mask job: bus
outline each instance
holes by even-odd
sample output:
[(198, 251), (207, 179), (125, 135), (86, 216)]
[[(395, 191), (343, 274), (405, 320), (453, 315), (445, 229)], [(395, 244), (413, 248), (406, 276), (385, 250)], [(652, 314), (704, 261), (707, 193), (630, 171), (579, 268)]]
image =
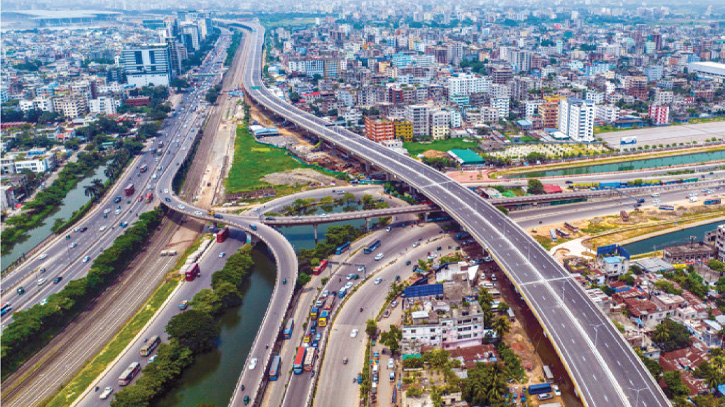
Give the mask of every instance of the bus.
[(216, 242), (219, 243), (223, 243), (229, 235), (230, 232), (228, 227), (225, 227), (216, 233)]
[(327, 322), (329, 318), (330, 312), (331, 311), (323, 310), (321, 314), (319, 320), (318, 318), (318, 323), (319, 327), (323, 327), (327, 325)]
[(318, 317), (319, 311), (318, 307), (312, 307), (310, 314), (310, 319), (314, 320), (315, 319)]
[(704, 205), (717, 205), (721, 204), (721, 198), (717, 198), (715, 199), (708, 199), (704, 201)]
[(186, 281), (192, 281), (198, 276), (200, 271), (199, 268), (198, 263), (194, 263), (190, 265), (186, 269), (185, 273), (185, 277)]
[(126, 386), (131, 382), (141, 369), (141, 365), (137, 362), (132, 362), (128, 367), (119, 377), (118, 382), (119, 386)]
[(304, 361), (307, 348), (303, 346), (300, 346), (297, 351), (293, 366), (293, 370), (294, 374), (301, 374), (303, 370), (303, 363)]
[(276, 381), (278, 378), (279, 369), (281, 361), (281, 357), (279, 355), (275, 355), (272, 360), (271, 365), (269, 371), (269, 380), (272, 381)]
[(294, 319), (290, 318), (287, 322), (284, 329), (283, 333), (284, 339), (290, 339), (294, 328)]
[(140, 168), (139, 170), (141, 173), (145, 173), (148, 169), (148, 168), (147, 164), (143, 164)]
[(348, 242), (337, 248), (336, 249), (336, 255), (340, 255), (342, 254), (348, 250), (350, 246), (350, 242)]
[(140, 354), (145, 357), (149, 356), (160, 343), (161, 341), (160, 337), (157, 335), (149, 339), (146, 343), (140, 350)]
[(313, 273), (314, 275), (318, 275), (322, 273), (325, 270), (329, 263), (327, 259), (323, 259), (318, 266), (313, 269)]
[(310, 347), (307, 351), (304, 360), (304, 364), (303, 366), (305, 371), (311, 371), (315, 361), (316, 357), (316, 355), (315, 348)]
[(659, 208), (661, 210), (665, 210), (674, 211), (674, 205), (660, 205)]
[(144, 198), (147, 203), (149, 203), (153, 201), (153, 192), (148, 192)]
[(376, 239), (373, 243), (364, 247), (364, 252), (365, 254), (369, 254), (379, 247), (380, 247), (381, 241), (380, 239)]
[(468, 238), (471, 236), (469, 232), (458, 232), (456, 235), (456, 240), (460, 240)]
[(127, 186), (124, 190), (126, 196), (132, 196), (135, 191), (134, 185), (135, 184), (131, 183), (127, 185)]
[(5, 302), (5, 303), (2, 304), (0, 311), (0, 316), (3, 316), (12, 311), (12, 307), (10, 303)]

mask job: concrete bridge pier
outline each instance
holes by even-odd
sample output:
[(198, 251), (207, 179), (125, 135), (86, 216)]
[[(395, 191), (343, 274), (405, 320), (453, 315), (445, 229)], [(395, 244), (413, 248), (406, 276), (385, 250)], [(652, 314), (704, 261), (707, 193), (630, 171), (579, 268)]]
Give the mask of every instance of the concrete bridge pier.
[(371, 222), (372, 218), (365, 218), (366, 226), (366, 232), (369, 232), (370, 230)]
[(317, 230), (318, 224), (312, 224), (314, 233), (314, 236), (315, 246), (318, 242), (318, 232)]
[(369, 162), (367, 160), (365, 163), (365, 171), (366, 173), (370, 173), (371, 169), (371, 166)]
[(428, 221), (428, 219), (430, 212), (425, 212), (424, 215), (424, 222), (427, 223)]

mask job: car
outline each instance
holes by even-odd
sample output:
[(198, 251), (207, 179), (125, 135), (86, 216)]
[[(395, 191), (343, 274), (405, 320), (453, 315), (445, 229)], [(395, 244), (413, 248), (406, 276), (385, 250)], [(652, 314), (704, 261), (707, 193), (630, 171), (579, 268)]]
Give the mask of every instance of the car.
[(86, 263), (91, 260), (90, 256), (86, 256), (83, 258), (83, 262)]
[(432, 253), (428, 255), (428, 259), (430, 259), (431, 260), (436, 258), (438, 256), (434, 253)]
[(100, 395), (100, 399), (105, 400), (112, 394), (113, 390), (114, 389), (110, 386), (106, 386), (104, 390)]
[(171, 202), (171, 199), (167, 197), (166, 197), (163, 199), (167, 202)]
[(87, 227), (83, 227), (81, 228), (80, 228), (79, 232), (81, 233), (85, 232), (88, 228)]
[(556, 396), (561, 396), (561, 393), (560, 389), (558, 385), (552, 385), (552, 387), (553, 391)]
[(147, 187), (148, 190), (152, 190), (154, 188), (153, 184), (149, 184)]
[(227, 252), (222, 252), (220, 253), (219, 254), (219, 258), (221, 258), (225, 257), (226, 253)]
[(418, 248), (416, 247), (420, 246), (420, 242), (416, 242), (418, 241), (414, 242), (412, 246), (414, 248)]
[(56, 277), (53, 281), (53, 284), (57, 284), (64, 278), (61, 276)]
[(347, 280), (351, 280), (353, 275), (354, 274), (348, 274), (346, 277)]
[(359, 266), (357, 270), (359, 272), (364, 272), (365, 270), (365, 266)]
[(122, 198), (120, 196), (116, 196), (118, 197), (114, 198), (113, 202), (116, 203), (117, 203), (121, 202)]
[(46, 281), (46, 279), (45, 278), (41, 278), (37, 280), (37, 285), (40, 286), (44, 285)]
[(148, 360), (149, 363), (153, 363), (156, 359), (157, 355), (152, 355), (154, 356), (151, 356)]
[(381, 260), (384, 256), (384, 254), (383, 253), (379, 253), (375, 256), (375, 260), (377, 261)]
[(308, 334), (303, 337), (303, 343), (309, 343), (311, 340), (311, 335)]
[(119, 208), (120, 209), (116, 209), (114, 213), (116, 214), (114, 215), (119, 215), (121, 213), (121, 209)]
[(125, 222), (120, 222), (119, 226), (123, 228), (126, 228), (128, 225), (128, 223), (124, 221)]
[(104, 214), (107, 214), (111, 212), (111, 210), (112, 209), (108, 208), (104, 210)]
[(21, 286), (19, 287), (18, 287), (16, 291), (19, 294), (17, 295), (21, 295), (25, 293), (25, 289)]
[(42, 260), (48, 257), (49, 256), (45, 253), (44, 253), (38, 256), (39, 261), (40, 260)]
[(393, 371), (391, 371), (389, 375), (389, 380), (390, 382), (394, 382), (395, 380), (395, 372)]
[(44, 267), (42, 267), (38, 270), (39, 272), (40, 273), (44, 273), (48, 270)]
[(387, 226), (389, 227), (386, 227), (386, 231), (389, 232), (391, 231), (391, 226)]
[(99, 230), (100, 231), (102, 232), (106, 230), (107, 227), (104, 225), (100, 227)]
[(388, 369), (393, 369), (394, 367), (394, 359), (390, 358), (388, 362)]
[(195, 211), (194, 214), (198, 216), (202, 215), (203, 213), (200, 211)]
[(381, 283), (382, 282), (382, 278), (377, 278), (374, 280), (374, 284), (377, 285)]
[(254, 370), (256, 367), (258, 359), (256, 358), (252, 358), (250, 361), (249, 365), (249, 369), (252, 370)]
[(346, 289), (350, 289), (353, 285), (353, 283), (351, 282), (347, 282), (349, 283), (346, 283), (345, 287)]
[(287, 281), (287, 279), (285, 278), (283, 278), (282, 283), (284, 285), (286, 285)]
[(353, 338), (355, 338), (357, 335), (359, 331), (357, 330), (359, 329), (352, 329), (351, 334), (350, 332), (350, 337)]
[(319, 215), (324, 218), (328, 217), (330, 216), (326, 213), (322, 213), (324, 214)]
[(46, 305), (48, 301), (47, 298), (43, 298), (40, 302), (41, 307), (42, 306)]
[(73, 242), (72, 244), (71, 242), (70, 248), (74, 248), (78, 246), (78, 243), (77, 242)]
[(397, 300), (392, 302), (391, 302), (390, 306), (391, 308), (395, 308), (398, 304)]
[(178, 306), (179, 310), (186, 310), (188, 307), (188, 300), (183, 300)]
[(342, 361), (344, 363), (342, 364), (347, 364), (348, 362), (348, 358), (346, 357), (344, 357)]
[(181, 204), (180, 203), (177, 207), (182, 210), (185, 209), (185, 206)]
[(275, 218), (270, 216), (268, 216), (264, 219), (270, 221), (275, 220)]
[(158, 178), (158, 174), (154, 173), (152, 177), (153, 179), (157, 179)]
[(323, 299), (330, 295), (329, 290), (324, 290), (321, 295), (321, 299), (322, 297)]
[(168, 189), (164, 189), (163, 193), (164, 192), (166, 194), (170, 193), (169, 192), (169, 190)]
[(157, 162), (161, 160), (159, 159), (161, 158), (157, 157), (155, 158), (155, 162)]
[(319, 340), (315, 339), (313, 341), (312, 339), (311, 345), (312, 347), (317, 348), (319, 343)]
[(553, 398), (553, 395), (549, 393), (545, 393), (543, 394), (539, 394), (537, 397), (539, 401), (541, 401), (548, 400)]
[(660, 193), (653, 193), (652, 192), (651, 197), (659, 197), (660, 195)]

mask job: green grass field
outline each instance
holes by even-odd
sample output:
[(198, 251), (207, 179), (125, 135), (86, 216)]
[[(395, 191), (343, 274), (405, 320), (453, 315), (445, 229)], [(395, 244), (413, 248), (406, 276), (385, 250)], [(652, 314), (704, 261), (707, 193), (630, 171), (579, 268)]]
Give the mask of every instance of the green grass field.
[(456, 138), (445, 140), (437, 140), (429, 143), (413, 142), (406, 142), (402, 145), (409, 152), (412, 157), (427, 151), (432, 150), (444, 152), (454, 149), (464, 149), (477, 147), (477, 143), (469, 139)]
[(254, 138), (245, 126), (238, 126), (233, 161), (229, 176), (225, 181), (226, 193), (236, 193), (250, 191), (271, 185), (260, 180), (266, 175), (298, 168), (306, 167), (284, 151), (258, 142)]

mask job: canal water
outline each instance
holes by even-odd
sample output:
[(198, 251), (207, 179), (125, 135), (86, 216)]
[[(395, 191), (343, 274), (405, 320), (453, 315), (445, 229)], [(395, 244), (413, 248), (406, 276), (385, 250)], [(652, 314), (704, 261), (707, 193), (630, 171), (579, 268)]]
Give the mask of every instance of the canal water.
[(16, 244), (9, 253), (1, 256), (0, 263), (5, 267), (13, 262), (32, 249), (38, 244), (52, 234), (52, 227), (57, 219), (69, 219), (74, 211), (90, 200), (85, 194), (84, 188), (92, 183), (92, 179), (99, 179), (104, 183), (107, 179), (104, 173), (106, 166), (101, 166), (81, 181), (68, 193), (59, 206), (57, 210), (44, 220), (43, 224), (27, 232), (24, 240)]
[(666, 234), (661, 235), (639, 241), (624, 245), (623, 248), (628, 251), (631, 255), (637, 255), (663, 249), (666, 246), (688, 243), (690, 242), (690, 236), (695, 236), (697, 241), (702, 241), (706, 233), (716, 230), (718, 225), (724, 223), (721, 221), (716, 222), (685, 229)]
[(193, 407), (200, 403), (214, 403), (220, 407), (228, 405), (250, 348), (265, 314), (274, 285), (276, 269), (273, 259), (269, 257), (265, 246), (258, 246), (252, 251), (255, 267), (243, 290), (243, 300), (240, 306), (229, 310), (222, 315), (220, 322), (220, 334), (217, 349), (197, 356), (193, 365), (185, 371), (179, 381), (178, 386), (157, 403), (157, 407)]
[(715, 151), (667, 157), (636, 160), (626, 162), (585, 166), (555, 170), (536, 171), (518, 174), (512, 174), (509, 178), (539, 178), (556, 176), (577, 175), (581, 175), (610, 172), (626, 171), (664, 167), (675, 165), (693, 164), (725, 159), (725, 150)]

